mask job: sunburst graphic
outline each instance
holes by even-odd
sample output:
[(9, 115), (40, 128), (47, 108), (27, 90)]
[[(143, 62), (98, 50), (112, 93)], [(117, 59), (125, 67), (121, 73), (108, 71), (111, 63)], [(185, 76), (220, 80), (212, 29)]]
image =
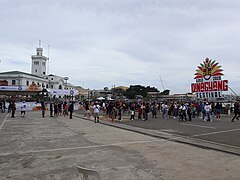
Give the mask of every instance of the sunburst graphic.
[(223, 67), (218, 64), (220, 63), (218, 63), (214, 60), (212, 60), (208, 58), (206, 58), (204, 62), (203, 60), (203, 63), (200, 63), (200, 67), (199, 65), (197, 71), (196, 69), (195, 78), (193, 79), (203, 78), (207, 80), (208, 80), (213, 76), (221, 76), (225, 75), (221, 72), (224, 71), (220, 68)]

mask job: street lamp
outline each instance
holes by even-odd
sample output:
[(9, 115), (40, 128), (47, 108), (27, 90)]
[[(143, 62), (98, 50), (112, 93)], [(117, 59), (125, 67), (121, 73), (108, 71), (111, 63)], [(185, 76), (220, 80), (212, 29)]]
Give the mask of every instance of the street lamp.
[(67, 90), (67, 82), (69, 78), (68, 77), (64, 77), (64, 79), (66, 82), (65, 90), (66, 88)]
[[(65, 85), (64, 89), (67, 90), (68, 89), (67, 86), (67, 82), (69, 78), (68, 77), (64, 77), (64, 79), (66, 82), (65, 81)], [(69, 95), (64, 95), (65, 97), (65, 99), (69, 98), (67, 96)]]

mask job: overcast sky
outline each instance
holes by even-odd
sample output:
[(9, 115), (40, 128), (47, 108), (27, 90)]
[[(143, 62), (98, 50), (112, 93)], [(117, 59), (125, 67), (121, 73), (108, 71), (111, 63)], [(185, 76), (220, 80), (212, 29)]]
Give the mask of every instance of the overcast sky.
[[(35, 54), (40, 39), (44, 50), (44, 55), (48, 56), (48, 45), (50, 46), (49, 57), (49, 72), (61, 76), (68, 76), (71, 83), (93, 89), (123, 85), (127, 86), (137, 84), (154, 86), (161, 90), (168, 88), (173, 93), (183, 93), (190, 92), (190, 85), (194, 80), (194, 73), (200, 63), (207, 57), (218, 61), (223, 68), (224, 78), (229, 80), (229, 84), (239, 95), (240, 91), (240, 34), (240, 0), (234, 0), (118, 0), (0, 0), (0, 72), (5, 71), (17, 70), (31, 73), (31, 55)], [(163, 82), (162, 87), (160, 76)]]

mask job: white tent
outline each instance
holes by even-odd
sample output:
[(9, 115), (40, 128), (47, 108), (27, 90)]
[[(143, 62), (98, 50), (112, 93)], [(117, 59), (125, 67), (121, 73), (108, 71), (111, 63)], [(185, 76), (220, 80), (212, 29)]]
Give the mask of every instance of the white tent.
[(105, 98), (104, 97), (101, 97), (97, 98), (97, 100), (105, 100)]

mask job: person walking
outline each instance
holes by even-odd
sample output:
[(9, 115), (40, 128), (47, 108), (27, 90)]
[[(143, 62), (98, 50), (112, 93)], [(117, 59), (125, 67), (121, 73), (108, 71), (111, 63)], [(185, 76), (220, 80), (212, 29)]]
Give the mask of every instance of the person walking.
[(119, 105), (117, 109), (118, 113), (118, 121), (121, 121), (122, 117), (122, 108), (123, 110), (122, 105)]
[(217, 102), (214, 108), (215, 110), (215, 112), (217, 120), (220, 120), (220, 116), (222, 109), (222, 105), (218, 102)]
[(173, 105), (173, 118), (176, 119), (178, 115), (178, 107), (176, 101)]
[(139, 104), (138, 109), (138, 120), (141, 120), (142, 118), (143, 109), (142, 108)]
[(73, 109), (74, 111), (74, 105), (72, 101), (69, 106), (68, 110), (70, 114), (69, 119), (72, 119)]
[(63, 107), (63, 114), (65, 116), (63, 117), (68, 116), (68, 106), (66, 102), (64, 102)]
[(3, 101), (3, 110), (4, 114), (6, 110), (6, 103), (4, 99)]
[(90, 120), (90, 111), (89, 102), (86, 102), (85, 105), (85, 112), (84, 116), (85, 120), (87, 117), (87, 115)]
[(235, 119), (239, 120), (240, 113), (239, 109), (240, 107), (239, 102), (236, 101), (234, 104), (234, 116), (231, 121), (232, 122), (234, 122)]
[(157, 111), (155, 103), (153, 103), (151, 108), (152, 114), (152, 118), (157, 118), (157, 117), (156, 114), (157, 116)]
[(205, 112), (205, 115), (204, 122), (208, 121), (212, 122), (211, 115), (212, 107), (211, 109), (211, 104), (210, 104), (207, 102), (204, 108)]
[(53, 117), (53, 102), (51, 102), (50, 105), (50, 117)]
[(55, 102), (53, 107), (54, 111), (54, 117), (58, 117), (58, 106), (56, 102)]
[(26, 114), (26, 104), (24, 100), (21, 105), (21, 117), (23, 117), (24, 118)]
[(14, 99), (11, 104), (11, 105), (12, 116), (10, 117), (15, 118), (16, 105)]
[(187, 121), (186, 112), (187, 108), (185, 107), (187, 106), (182, 103), (180, 107), (179, 106), (180, 115), (180, 119), (178, 120), (183, 121)]
[(168, 113), (169, 109), (168, 104), (166, 101), (163, 107), (163, 117), (164, 119), (168, 119)]
[(12, 110), (12, 102), (10, 100), (8, 107), (8, 112), (9, 114)]
[(46, 103), (42, 102), (41, 103), (42, 116), (44, 119), (45, 115), (45, 104)]
[(135, 108), (133, 104), (130, 106), (130, 120), (132, 120), (132, 122), (135, 118)]
[(98, 122), (99, 124), (99, 119), (100, 105), (99, 107), (98, 102), (95, 102), (94, 106), (93, 107), (94, 118), (94, 122), (97, 123)]
[(192, 106), (190, 102), (187, 107), (187, 109), (188, 121), (192, 121)]
[(0, 101), (0, 109), (3, 114), (3, 103), (4, 102)]

